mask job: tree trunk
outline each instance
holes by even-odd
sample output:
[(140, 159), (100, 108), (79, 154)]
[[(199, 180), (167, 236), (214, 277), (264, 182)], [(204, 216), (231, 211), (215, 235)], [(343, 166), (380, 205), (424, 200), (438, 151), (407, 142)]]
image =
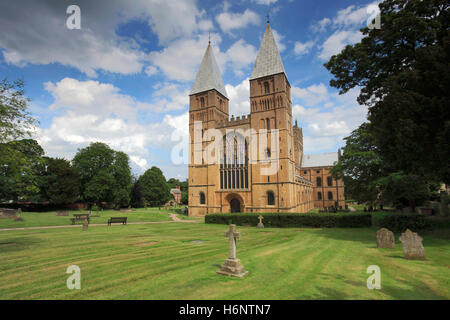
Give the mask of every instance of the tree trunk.
[(411, 212), (414, 213), (415, 213), (415, 207), (416, 207), (415, 203), (415, 199), (409, 199), (409, 205), (411, 209)]

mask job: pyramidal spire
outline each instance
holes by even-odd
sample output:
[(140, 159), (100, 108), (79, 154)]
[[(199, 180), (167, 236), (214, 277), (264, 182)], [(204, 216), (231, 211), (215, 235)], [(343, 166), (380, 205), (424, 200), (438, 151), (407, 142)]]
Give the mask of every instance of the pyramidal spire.
[(228, 98), (225, 87), (222, 80), (220, 70), (215, 59), (212, 48), (210, 42), (209, 43), (203, 58), (198, 71), (190, 94), (194, 94), (214, 89), (219, 92), (227, 98)]
[(285, 73), (285, 71), (278, 49), (277, 45), (275, 40), (268, 20), (267, 26), (255, 61), (254, 67), (250, 79), (251, 80), (266, 76), (272, 75), (280, 73)]

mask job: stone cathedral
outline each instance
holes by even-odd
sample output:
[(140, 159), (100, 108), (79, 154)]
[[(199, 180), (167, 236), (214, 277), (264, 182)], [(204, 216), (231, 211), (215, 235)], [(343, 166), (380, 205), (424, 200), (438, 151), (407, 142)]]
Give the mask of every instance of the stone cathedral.
[[(229, 100), (210, 43), (207, 48), (195, 79), (190, 95), (189, 122), (189, 215), (202, 216), (212, 213), (251, 212), (307, 212), (314, 208), (317, 197), (309, 170), (302, 168), (303, 158), (303, 140), (302, 129), (293, 123), (290, 86), (269, 22), (266, 29), (259, 49), (250, 79), (250, 114), (240, 117), (229, 117)], [(223, 142), (216, 155), (218, 161), (211, 161), (205, 158), (204, 150), (215, 141), (216, 137), (205, 134), (210, 128), (223, 134)], [(255, 161), (250, 161), (250, 137), (254, 142), (264, 138), (268, 143), (262, 147), (258, 144), (255, 149), (258, 156)], [(265, 170), (275, 163), (277, 170)], [(343, 191), (342, 196), (335, 199), (343, 200)], [(251, 132), (244, 136), (242, 132)]]

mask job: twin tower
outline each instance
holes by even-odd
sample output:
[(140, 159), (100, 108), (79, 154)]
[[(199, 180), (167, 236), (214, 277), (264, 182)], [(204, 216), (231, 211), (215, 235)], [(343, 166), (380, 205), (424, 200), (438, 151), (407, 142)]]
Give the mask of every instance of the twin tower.
[[(189, 215), (202, 216), (213, 213), (248, 212), (307, 212), (313, 208), (313, 184), (299, 174), (303, 155), (303, 140), (302, 129), (293, 124), (290, 85), (271, 29), (268, 22), (250, 79), (250, 114), (242, 117), (229, 117), (229, 100), (210, 43), (207, 48), (194, 82), (190, 95), (189, 124), (190, 143), (189, 148)], [(211, 152), (205, 152), (214, 145), (220, 145)], [(222, 133), (221, 137), (207, 132)], [(211, 156), (217, 160), (212, 161)]]

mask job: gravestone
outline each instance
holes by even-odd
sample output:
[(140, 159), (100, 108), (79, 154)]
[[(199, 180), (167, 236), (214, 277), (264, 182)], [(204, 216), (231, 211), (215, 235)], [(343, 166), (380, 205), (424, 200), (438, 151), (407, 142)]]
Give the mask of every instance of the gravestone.
[(423, 238), (416, 233), (411, 231), (412, 230), (407, 229), (401, 236), (399, 239), (402, 242), (404, 255), (406, 259), (426, 259), (425, 254), (424, 248), (422, 242)]
[(263, 229), (264, 228), (264, 224), (262, 222), (263, 216), (259, 215), (258, 220), (259, 218), (259, 223), (257, 224), (257, 228)]
[(382, 228), (376, 232), (376, 239), (377, 247), (380, 248), (395, 248), (395, 240), (394, 233), (386, 228)]
[(65, 211), (58, 211), (56, 212), (56, 216), (69, 216), (69, 212), (67, 210)]
[(88, 229), (88, 224), (89, 226), (87, 219), (84, 219), (83, 226), (83, 231), (89, 230)]
[(241, 237), (241, 233), (236, 231), (236, 225), (230, 223), (229, 231), (225, 232), (225, 237), (229, 237), (229, 258), (225, 260), (225, 263), (217, 273), (224, 275), (237, 277), (241, 278), (247, 275), (249, 271), (245, 271), (243, 265), (241, 265), (240, 260), (236, 258), (236, 239)]

